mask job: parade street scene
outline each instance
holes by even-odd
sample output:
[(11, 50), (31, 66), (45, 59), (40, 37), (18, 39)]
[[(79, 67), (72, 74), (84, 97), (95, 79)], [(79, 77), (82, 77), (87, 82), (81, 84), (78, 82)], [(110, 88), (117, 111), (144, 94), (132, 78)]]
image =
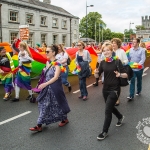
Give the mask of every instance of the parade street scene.
[(57, 0), (0, 0), (0, 140), (0, 150), (150, 150), (150, 113), (149, 109), (150, 101), (150, 24), (150, 13), (149, 11), (150, 1), (144, 0), (134, 1), (127, 0), (123, 2), (119, 0), (112, 1), (108, 0), (103, 2), (94, 0), (67, 0), (63, 1)]

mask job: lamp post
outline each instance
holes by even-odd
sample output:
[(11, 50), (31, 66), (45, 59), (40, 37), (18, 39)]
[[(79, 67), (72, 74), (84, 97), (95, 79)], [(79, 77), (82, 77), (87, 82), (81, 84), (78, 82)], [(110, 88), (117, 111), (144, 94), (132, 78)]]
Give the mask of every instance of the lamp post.
[(86, 44), (87, 42), (87, 27), (88, 29), (87, 24), (87, 8), (90, 7), (94, 7), (94, 5), (91, 5), (87, 6), (87, 0), (86, 3)]

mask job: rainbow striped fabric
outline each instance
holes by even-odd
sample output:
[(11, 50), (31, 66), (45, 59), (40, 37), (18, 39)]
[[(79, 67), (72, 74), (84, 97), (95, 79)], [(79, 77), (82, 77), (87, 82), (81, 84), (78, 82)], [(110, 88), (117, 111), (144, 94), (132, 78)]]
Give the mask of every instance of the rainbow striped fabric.
[(18, 86), (21, 88), (28, 89), (26, 90), (31, 90), (31, 80), (30, 76), (31, 68), (31, 63), (23, 63), (23, 65), (19, 67), (19, 71), (17, 73), (15, 80), (15, 82), (17, 85)]
[(141, 65), (138, 63), (133, 62), (129, 62), (128, 65), (133, 69), (142, 69), (142, 65)]
[(12, 91), (13, 87), (13, 75), (10, 71), (10, 73), (1, 74), (0, 76), (3, 86), (4, 84), (5, 93), (8, 93)]

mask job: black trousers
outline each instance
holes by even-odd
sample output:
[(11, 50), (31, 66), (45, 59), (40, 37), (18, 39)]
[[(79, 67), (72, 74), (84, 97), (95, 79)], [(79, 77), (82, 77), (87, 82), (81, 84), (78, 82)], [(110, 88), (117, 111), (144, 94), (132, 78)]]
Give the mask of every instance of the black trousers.
[(103, 90), (103, 96), (106, 104), (105, 107), (105, 118), (103, 128), (103, 132), (108, 132), (108, 130), (110, 126), (112, 118), (112, 113), (119, 119), (123, 118), (122, 117), (122, 113), (121, 115), (120, 113), (115, 107), (116, 101), (117, 101), (120, 94), (120, 90), (116, 91), (107, 91)]

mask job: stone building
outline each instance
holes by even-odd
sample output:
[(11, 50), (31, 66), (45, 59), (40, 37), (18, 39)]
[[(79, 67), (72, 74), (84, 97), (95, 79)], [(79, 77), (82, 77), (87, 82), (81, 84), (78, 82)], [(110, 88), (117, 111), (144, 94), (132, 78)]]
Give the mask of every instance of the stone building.
[(143, 17), (142, 15), (142, 24), (140, 25), (144, 26), (145, 30), (140, 30), (136, 31), (136, 36), (137, 38), (141, 38), (147, 40), (145, 39), (150, 40), (150, 16), (147, 16)]
[(50, 0), (43, 0), (43, 2), (42, 2), (38, 0), (0, 0), (0, 33), (1, 41), (5, 42), (9, 42), (12, 43), (14, 38), (19, 36), (19, 25), (29, 25), (29, 30), (30, 32), (28, 41), (27, 41), (30, 46), (34, 47), (36, 43), (40, 43), (41, 45), (44, 41), (45, 42), (49, 45), (54, 44), (64, 43), (66, 47), (71, 46), (72, 41), (73, 42), (77, 42), (79, 38), (79, 18), (75, 16), (74, 16), (65, 10), (63, 8), (52, 5)]

